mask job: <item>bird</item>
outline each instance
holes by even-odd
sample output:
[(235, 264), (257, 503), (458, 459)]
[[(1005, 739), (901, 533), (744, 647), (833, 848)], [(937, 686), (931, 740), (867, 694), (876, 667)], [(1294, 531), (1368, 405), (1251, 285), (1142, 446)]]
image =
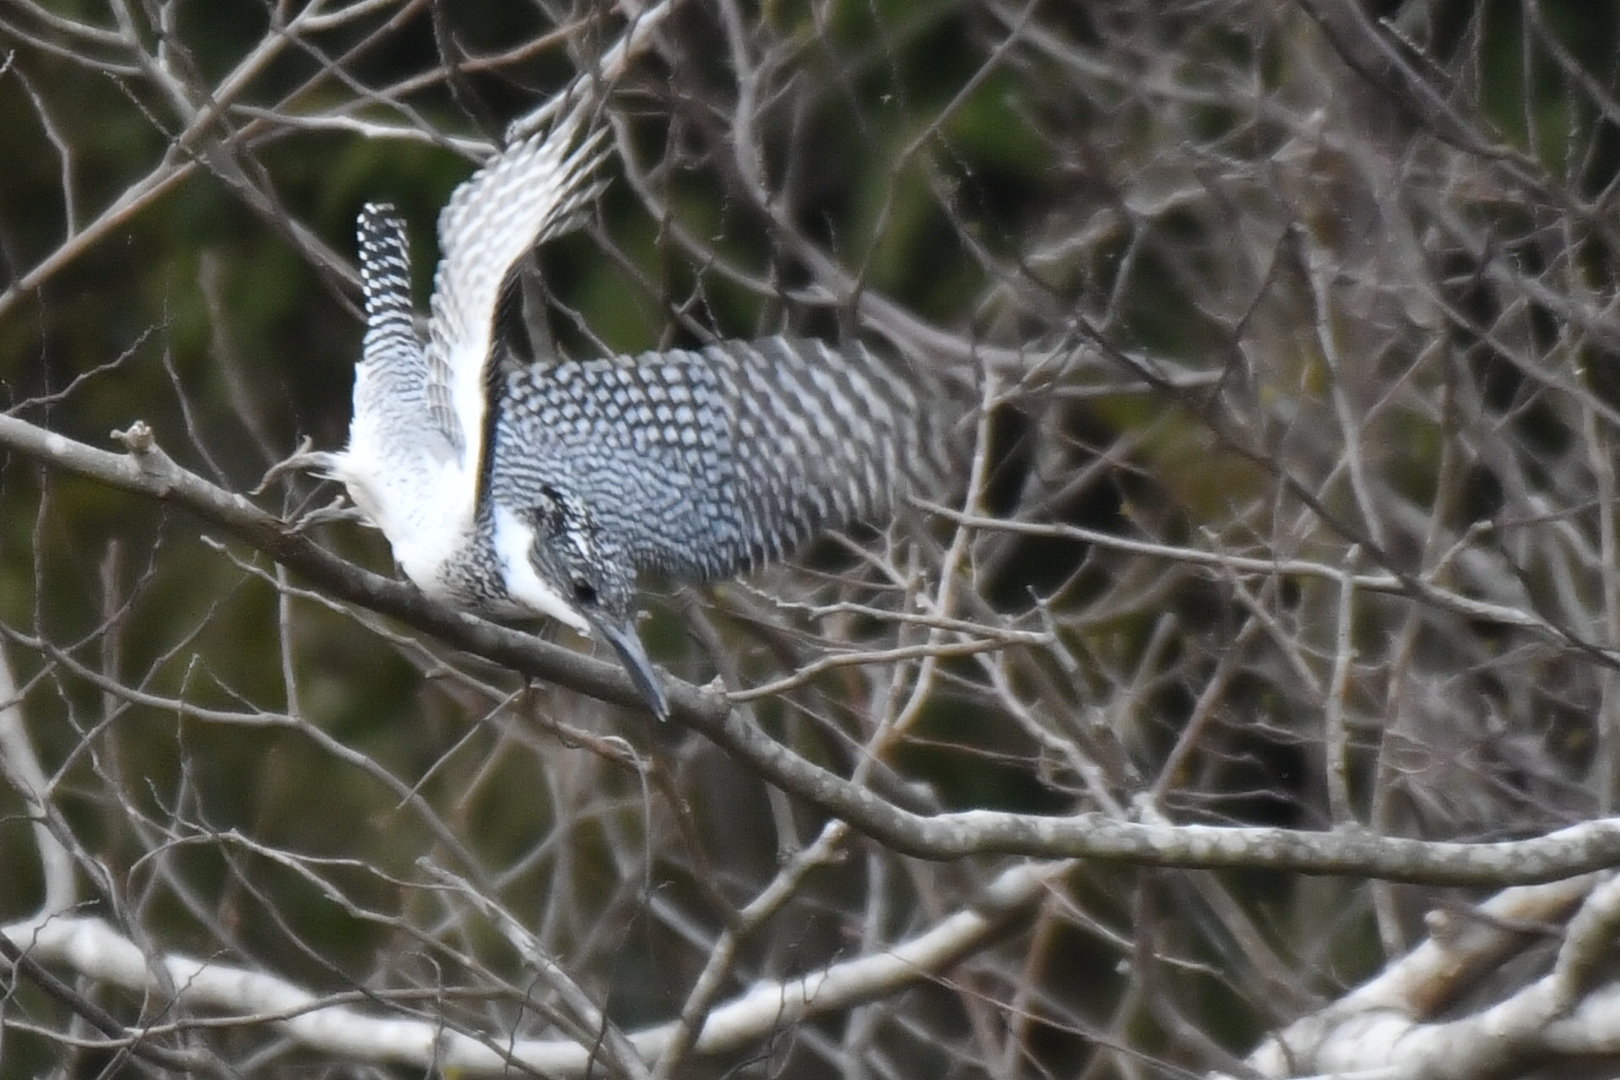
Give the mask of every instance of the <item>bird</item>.
[(939, 485), (950, 465), (937, 377), (863, 344), (781, 336), (587, 359), (548, 356), (523, 365), (504, 315), (520, 264), (537, 247), (580, 226), (601, 190), (606, 130), (581, 101), (552, 110), (552, 120), (509, 142), (454, 191), (437, 222), (440, 251), (424, 337), (417, 330), (406, 223), (389, 203), (366, 204), (356, 223), (367, 329), (355, 373), (352, 416), (345, 449), (304, 455), (300, 464), (342, 483), (359, 514), (383, 533), (403, 574), (427, 596), (500, 622), (546, 616), (611, 645), (647, 707), (662, 720), (670, 715), (669, 698), (636, 631), (637, 584), (646, 572), (692, 583), (725, 578), (789, 556), (819, 533), (890, 517), (905, 498)]

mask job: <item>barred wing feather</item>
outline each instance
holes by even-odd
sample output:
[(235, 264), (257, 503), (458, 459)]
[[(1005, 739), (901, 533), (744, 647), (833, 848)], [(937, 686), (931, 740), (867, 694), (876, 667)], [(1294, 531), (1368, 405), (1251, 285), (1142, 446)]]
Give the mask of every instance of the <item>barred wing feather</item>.
[(497, 436), (495, 500), (506, 505), (529, 505), (548, 487), (582, 493), (604, 535), (616, 537), (638, 569), (657, 569), (691, 581), (723, 577), (789, 555), (820, 531), (881, 519), (906, 492), (934, 490), (948, 467), (950, 452), (937, 416), (938, 390), (929, 379), (856, 345), (838, 349), (814, 340), (774, 338), (758, 342), (724, 342), (703, 348), (570, 363), (516, 372), (509, 378)]
[(470, 486), (477, 476), (479, 502), (483, 500), (491, 416), (500, 382), (494, 339), (496, 312), (503, 284), (519, 260), (534, 247), (579, 225), (584, 205), (600, 190), (589, 179), (603, 156), (604, 128), (581, 137), (589, 111), (580, 103), (551, 126), (502, 151), (456, 190), (439, 218), (441, 254), (430, 308), (427, 399), (435, 421), (459, 454)]

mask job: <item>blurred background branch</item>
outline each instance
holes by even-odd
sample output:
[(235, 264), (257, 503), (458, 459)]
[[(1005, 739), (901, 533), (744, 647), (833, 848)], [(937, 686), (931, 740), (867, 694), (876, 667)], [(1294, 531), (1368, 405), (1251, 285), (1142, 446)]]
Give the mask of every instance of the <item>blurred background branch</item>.
[[(860, 2), (455, 5), (425, 0), (1, 3), (0, 14), (0, 807), (0, 919), (13, 946), (0, 1008), (0, 1074), (49, 1076), (411, 1074), (1123, 1077), (1198, 1075), (1611, 1075), (1620, 1059), (1620, 986), (1613, 963), (1620, 631), (1613, 454), (1619, 411), (1620, 8), (1571, 0)], [(445, 613), (396, 580), (382, 537), (330, 514), (334, 489), (264, 472), (301, 444), (341, 441), (359, 335), (351, 228), (363, 201), (396, 202), (428, 267), (434, 217), (457, 182), (579, 72), (600, 72), (616, 153), (589, 228), (539, 252), (521, 285), (533, 355), (582, 357), (785, 332), (901, 350), (954, 386), (974, 464), (950, 506), (920, 506), (894, 529), (822, 541), (791, 566), (697, 591), (651, 582), (647, 644), (674, 680), (677, 723), (651, 724), (616, 668), (555, 627), (522, 634)]]

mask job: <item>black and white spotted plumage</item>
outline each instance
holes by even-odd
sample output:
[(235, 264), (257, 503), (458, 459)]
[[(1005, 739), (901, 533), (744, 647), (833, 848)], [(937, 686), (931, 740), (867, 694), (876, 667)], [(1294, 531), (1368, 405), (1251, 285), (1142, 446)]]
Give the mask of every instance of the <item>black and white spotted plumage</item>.
[(820, 531), (887, 515), (898, 491), (919, 481), (927, 483), (942, 470), (941, 446), (921, 412), (926, 400), (903, 372), (858, 344), (841, 350), (817, 341), (775, 338), (752, 343), (724, 342), (695, 351), (679, 350), (524, 369), (508, 376), (499, 426), (493, 496), (499, 503), (532, 503), (546, 486), (587, 494), (596, 522), (616, 539), (637, 570), (655, 569), (688, 581), (725, 577), (790, 554)]
[(723, 577), (787, 555), (820, 531), (885, 517), (907, 491), (935, 487), (948, 465), (939, 396), (932, 381), (857, 344), (840, 347), (787, 337), (595, 360), (542, 363), (503, 375), (509, 344), (499, 340), (496, 310), (510, 274), (533, 246), (573, 228), (598, 186), (592, 180), (602, 140), (577, 106), (553, 127), (509, 146), (457, 190), (440, 218), (441, 250), (425, 343), (415, 331), (404, 226), (387, 206), (367, 206), (358, 223), (369, 330), (357, 372), (349, 446), (343, 452), (319, 456), (322, 467), (346, 484), (356, 505), (383, 530), (405, 574), (431, 596), (496, 617), (545, 614), (610, 641), (653, 711), (667, 715), (667, 701), (633, 628), (637, 574), (652, 569), (686, 581)]

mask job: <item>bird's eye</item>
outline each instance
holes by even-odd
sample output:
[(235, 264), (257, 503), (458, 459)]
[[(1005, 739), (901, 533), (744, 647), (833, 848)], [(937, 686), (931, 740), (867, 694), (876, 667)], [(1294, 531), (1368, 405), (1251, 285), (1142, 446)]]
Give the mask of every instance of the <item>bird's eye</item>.
[(576, 601), (581, 604), (594, 605), (597, 601), (597, 592), (594, 586), (583, 580), (577, 580), (574, 584), (574, 593)]

